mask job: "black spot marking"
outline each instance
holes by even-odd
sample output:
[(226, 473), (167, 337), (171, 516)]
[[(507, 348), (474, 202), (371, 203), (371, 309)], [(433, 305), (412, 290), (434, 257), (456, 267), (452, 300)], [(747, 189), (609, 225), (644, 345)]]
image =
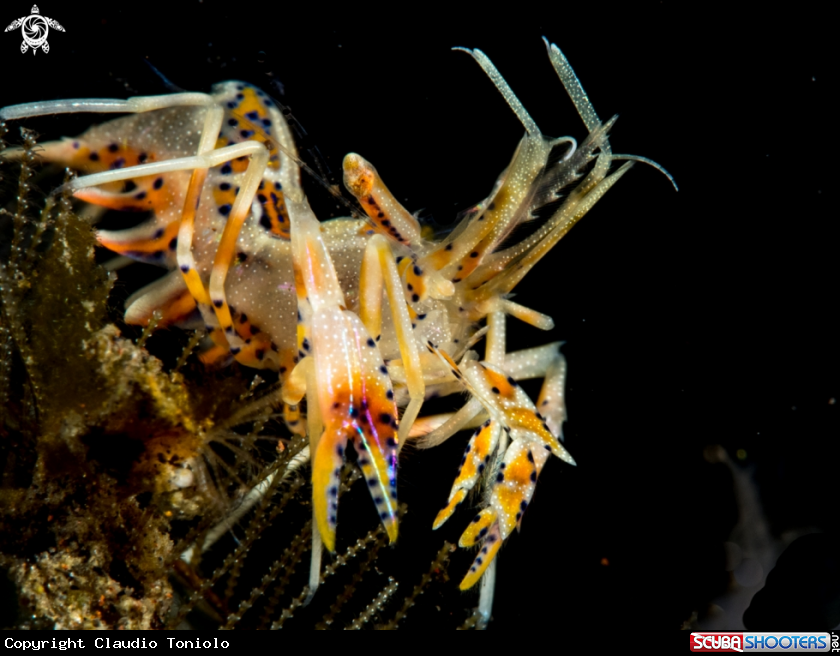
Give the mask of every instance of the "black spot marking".
[(305, 351), (309, 351), (310, 349), (310, 345), (307, 338), (304, 338), (302, 344), (302, 346)]
[(239, 353), (241, 349), (238, 347), (231, 347), (230, 350), (231, 354), (235, 355)]
[(226, 163), (221, 167), (220, 172), (221, 174), (225, 174), (226, 175), (231, 173), (232, 172), (232, 168), (230, 164)]
[(520, 507), (523, 512), (527, 507), (528, 505), (528, 502), (524, 500), (522, 500), (520, 504)]
[(180, 270), (184, 273), (188, 272), (190, 268), (189, 265), (184, 264), (180, 266)]
[(213, 300), (213, 304), (216, 308), (220, 308), (224, 305), (224, 301), (219, 299), (215, 299), (217, 300)]
[(220, 190), (225, 191), (230, 190), (231, 186), (231, 184), (227, 182), (224, 182), (219, 185)]
[(377, 479), (373, 478), (369, 478), (367, 482), (370, 488), (371, 487), (375, 487), (378, 483)]
[(372, 338), (368, 338), (366, 344), (370, 347), (375, 347), (376, 344)]
[[(336, 448), (337, 455), (342, 458), (344, 454), (344, 450), (342, 445), (338, 445)], [(340, 473), (340, 468), (338, 468), (336, 472)]]
[(496, 387), (495, 386), (491, 388), (491, 391), (495, 394), (499, 394), (500, 392), (500, 390)]
[(388, 372), (386, 367), (383, 365), (381, 366), (380, 367), (380, 371), (382, 374), (387, 375)]
[(413, 295), (412, 293), (412, 301), (416, 303), (417, 302), (421, 299), (420, 298), (418, 294), (414, 293)]
[(477, 515), (477, 516), (473, 518), (472, 523), (477, 523), (481, 520), (481, 516), (479, 515)]
[(415, 264), (413, 267), (413, 271), (416, 276), (422, 276), (422, 270)]
[(162, 177), (158, 177), (153, 183), (153, 187), (155, 190), (159, 190), (163, 185), (163, 181), (164, 182)]
[(91, 154), (90, 152), (89, 159), (92, 161), (99, 161), (100, 158), (98, 153), (94, 152), (92, 152)]
[(381, 413), (379, 417), (380, 422), (387, 425), (390, 425), (392, 421), (392, 417), (390, 414), (386, 413)]
[(228, 216), (230, 213), (232, 207), (231, 204), (223, 204), (225, 205), (221, 205), (218, 209), (220, 214), (224, 216)]
[(259, 349), (255, 351), (255, 357), (260, 361), (264, 359), (265, 353), (264, 349)]
[(397, 440), (393, 437), (388, 437), (386, 440), (386, 445), (391, 448), (395, 448), (399, 445), (398, 444)]
[(529, 450), (527, 455), (528, 459), (531, 463), (534, 463), (534, 459), (531, 451)]
[(238, 125), (238, 120), (235, 118), (230, 118), (227, 123), (228, 123), (229, 126), (234, 127)]
[(446, 251), (451, 251), (453, 247), (453, 246), (450, 242), (445, 248)]
[(504, 480), (504, 474), (503, 472), (499, 472), (497, 475), (496, 480), (497, 483), (503, 482)]
[(394, 396), (394, 395), (393, 391), (389, 389), (386, 393), (386, 397), (390, 400), (393, 400)]
[(147, 195), (147, 191), (141, 191), (135, 195), (135, 199), (140, 200), (141, 200), (145, 199)]
[(472, 258), (476, 258), (479, 256), (479, 252), (478, 251), (474, 251), (470, 253), (470, 257)]
[(177, 247), (177, 237), (173, 237), (170, 241), (168, 246), (170, 250), (174, 251)]
[(537, 480), (537, 476), (536, 471), (532, 471), (530, 478), (531, 482), (536, 482)]

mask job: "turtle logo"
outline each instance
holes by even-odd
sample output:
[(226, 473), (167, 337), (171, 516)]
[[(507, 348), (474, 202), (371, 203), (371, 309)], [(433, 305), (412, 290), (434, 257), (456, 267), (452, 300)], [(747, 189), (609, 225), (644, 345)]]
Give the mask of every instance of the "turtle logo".
[(14, 20), (5, 30), (7, 32), (16, 29), (20, 26), (23, 38), (21, 46), (21, 52), (24, 53), (31, 47), (34, 56), (40, 46), (46, 54), (49, 52), (49, 45), (47, 41), (47, 37), (50, 27), (63, 33), (65, 30), (58, 22), (52, 19), (41, 15), (36, 4), (32, 6), (31, 15)]

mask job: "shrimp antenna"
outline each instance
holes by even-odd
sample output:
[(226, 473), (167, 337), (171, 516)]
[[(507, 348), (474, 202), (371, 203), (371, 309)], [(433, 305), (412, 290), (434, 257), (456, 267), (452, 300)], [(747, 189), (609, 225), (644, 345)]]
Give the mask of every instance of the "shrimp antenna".
[(656, 162), (646, 157), (626, 154), (613, 154), (611, 159), (637, 161), (651, 166), (665, 175), (674, 187), (675, 191), (679, 191), (678, 185), (673, 177), (666, 169)]
[(174, 93), (179, 93), (186, 91), (182, 88), (175, 84), (170, 80), (156, 67), (147, 59), (144, 57), (143, 61), (162, 82), (165, 88)]

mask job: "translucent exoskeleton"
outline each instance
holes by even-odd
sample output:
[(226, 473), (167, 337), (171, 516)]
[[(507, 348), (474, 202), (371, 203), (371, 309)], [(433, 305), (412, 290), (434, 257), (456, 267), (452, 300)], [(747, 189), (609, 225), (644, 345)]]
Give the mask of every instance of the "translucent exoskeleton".
[[(557, 343), (508, 353), (505, 335), (506, 315), (547, 330), (553, 319), (509, 300), (512, 289), (633, 164), (628, 161), (611, 173), (612, 160), (649, 160), (612, 153), (607, 135), (615, 119), (602, 123), (561, 51), (546, 41), (550, 61), (588, 130), (584, 140), (545, 137), (484, 53), (467, 50), (485, 71), (527, 131), (487, 197), (472, 208), (450, 234), (439, 240), (426, 238), (417, 219), (394, 198), (373, 166), (357, 153), (344, 157), (344, 184), (367, 216), (318, 222), (301, 188), (299, 161), (291, 132), (276, 104), (257, 87), (234, 81), (218, 84), (210, 94), (186, 93), (115, 100), (87, 99), (33, 103), (0, 109), (2, 120), (69, 112), (126, 113), (73, 139), (43, 144), (42, 158), (81, 173), (68, 184), (78, 199), (104, 209), (151, 212), (151, 219), (132, 229), (97, 233), (101, 244), (122, 256), (167, 267), (168, 274), (128, 299), (125, 321), (147, 325), (154, 313), (160, 325), (205, 326), (209, 339), (201, 358), (207, 363), (234, 359), (243, 365), (279, 371), (285, 420), (291, 432), (308, 436), (315, 526), (311, 588), (316, 588), (322, 547), (335, 551), (340, 473), (348, 446), (353, 445), (375, 507), (391, 541), (397, 540), (397, 468), (400, 448), (411, 438), (421, 449), (436, 446), (463, 429), (474, 428), (449, 497), (432, 528), (441, 526), (474, 488), (483, 489), (480, 512), (464, 531), (459, 545), (479, 550), (460, 587), (467, 590), (483, 578), (479, 611), (486, 622), (490, 615), (496, 558), (500, 545), (521, 522), (544, 464), (551, 455), (575, 465), (563, 442), (565, 362)], [(469, 399), (460, 410), (446, 415), (420, 416), (425, 398), (467, 391)], [(509, 246), (511, 233), (549, 203), (557, 209), (523, 240)], [(519, 385), (521, 379), (545, 379), (536, 404)], [(473, 348), (484, 338), (483, 358)]]

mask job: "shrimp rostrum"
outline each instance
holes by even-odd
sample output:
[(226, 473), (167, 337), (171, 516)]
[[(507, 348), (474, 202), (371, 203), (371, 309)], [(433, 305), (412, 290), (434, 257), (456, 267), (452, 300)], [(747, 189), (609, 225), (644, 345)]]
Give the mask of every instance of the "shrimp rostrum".
[[(608, 135), (615, 119), (602, 123), (560, 49), (547, 43), (550, 61), (588, 130), (584, 140), (545, 137), (484, 52), (466, 50), (487, 74), (526, 129), (512, 159), (489, 193), (446, 237), (430, 240), (416, 218), (395, 199), (372, 164), (354, 153), (343, 161), (344, 184), (365, 214), (319, 222), (301, 188), (300, 165), (291, 131), (276, 104), (258, 88), (236, 81), (217, 84), (210, 94), (186, 93), (115, 100), (89, 99), (30, 103), (0, 109), (2, 120), (69, 112), (125, 113), (76, 138), (43, 144), (42, 159), (69, 167), (81, 174), (67, 183), (77, 198), (103, 209), (150, 212), (150, 219), (135, 228), (97, 232), (100, 243), (122, 256), (167, 267), (167, 275), (128, 298), (125, 319), (131, 324), (192, 325), (199, 316), (209, 336), (201, 358), (208, 363), (234, 359), (243, 365), (279, 371), (284, 417), (291, 431), (308, 437), (311, 461), (316, 575), (321, 547), (335, 551), (339, 476), (350, 444), (390, 541), (398, 539), (397, 474), (399, 449), (412, 438), (420, 449), (440, 444), (462, 429), (473, 429), (449, 497), (433, 524), (440, 527), (474, 488), (483, 490), (480, 512), (464, 531), (459, 544), (479, 551), (460, 588), (469, 589), (485, 575), (484, 611), (492, 597), (492, 566), (501, 544), (521, 522), (544, 464), (551, 455), (575, 465), (563, 442), (565, 361), (557, 343), (508, 353), (504, 326), (508, 315), (547, 331), (553, 319), (508, 298), (518, 283), (633, 165), (628, 161), (611, 173), (612, 160), (649, 160), (611, 153)], [(466, 405), (448, 415), (421, 416), (425, 398), (468, 392)], [(552, 213), (523, 239), (511, 245), (512, 233), (550, 205)], [(544, 378), (540, 397), (534, 403), (518, 383), (529, 378)], [(483, 358), (473, 349), (483, 339)]]

